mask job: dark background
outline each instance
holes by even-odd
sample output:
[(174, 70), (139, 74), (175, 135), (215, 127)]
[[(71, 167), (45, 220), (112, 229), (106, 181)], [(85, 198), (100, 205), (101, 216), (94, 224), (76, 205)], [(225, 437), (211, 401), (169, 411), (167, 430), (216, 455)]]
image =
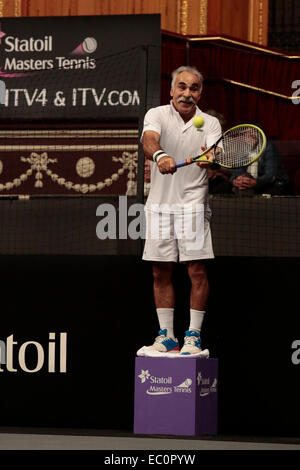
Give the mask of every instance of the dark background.
[[(18, 373), (3, 371), (0, 376), (2, 404), (0, 424), (6, 426), (68, 427), (133, 430), (134, 361), (136, 350), (143, 345), (151, 344), (159, 329), (152, 294), (151, 265), (134, 256), (1, 256), (1, 286), (2, 314), (0, 339), (5, 340), (11, 333), (19, 344), (15, 346), (15, 358), (21, 343), (31, 340), (38, 341), (43, 345), (47, 357), (48, 332), (68, 332), (67, 373), (48, 373), (46, 364), (38, 373), (24, 373), (15, 361)], [(211, 288), (210, 299), (202, 331), (204, 346), (209, 348), (211, 356), (219, 358), (219, 433), (285, 435), (298, 436), (299, 425), (299, 367), (291, 362), (291, 343), (299, 337), (299, 319), (296, 300), (299, 259), (279, 259), (218, 257), (207, 264)], [(174, 279), (176, 293), (175, 332), (181, 342), (189, 321), (189, 282), (184, 264), (175, 266)], [(36, 356), (34, 352), (27, 355), (28, 366), (34, 367)]]

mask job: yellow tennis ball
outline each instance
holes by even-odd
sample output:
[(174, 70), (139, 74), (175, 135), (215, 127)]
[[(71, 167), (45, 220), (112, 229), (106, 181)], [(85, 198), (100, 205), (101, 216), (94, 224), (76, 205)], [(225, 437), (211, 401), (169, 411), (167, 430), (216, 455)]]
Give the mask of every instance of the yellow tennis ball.
[(198, 129), (202, 127), (204, 125), (204, 121), (203, 117), (199, 116), (195, 117), (193, 121), (193, 125)]

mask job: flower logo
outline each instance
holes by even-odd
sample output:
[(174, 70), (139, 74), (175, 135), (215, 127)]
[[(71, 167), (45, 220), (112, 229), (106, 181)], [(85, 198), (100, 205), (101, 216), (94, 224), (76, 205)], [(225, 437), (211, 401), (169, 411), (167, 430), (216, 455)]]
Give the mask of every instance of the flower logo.
[(150, 375), (149, 371), (147, 370), (143, 370), (142, 368), (141, 373), (142, 374), (138, 375), (139, 379), (140, 377), (141, 383), (145, 383), (145, 381), (149, 379)]

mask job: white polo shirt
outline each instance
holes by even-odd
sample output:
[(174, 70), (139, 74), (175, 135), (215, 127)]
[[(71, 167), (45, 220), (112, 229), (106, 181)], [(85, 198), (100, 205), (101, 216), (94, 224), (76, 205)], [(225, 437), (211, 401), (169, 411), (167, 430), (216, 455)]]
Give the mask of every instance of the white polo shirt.
[[(201, 152), (201, 146), (207, 148), (215, 143), (221, 135), (221, 128), (218, 119), (203, 112), (197, 106), (195, 114), (191, 120), (185, 123), (171, 101), (171, 104), (150, 109), (145, 115), (143, 133), (149, 130), (157, 132), (160, 136), (160, 145), (167, 155), (178, 161), (195, 156)], [(174, 174), (161, 174), (156, 163), (150, 161), (151, 167), (151, 186), (146, 205), (147, 209), (150, 210), (158, 204), (177, 205), (187, 205), (206, 204), (208, 195), (208, 183), (207, 170), (195, 164), (179, 168)], [(199, 132), (193, 125), (193, 120), (195, 116), (200, 116), (204, 118), (204, 125)]]

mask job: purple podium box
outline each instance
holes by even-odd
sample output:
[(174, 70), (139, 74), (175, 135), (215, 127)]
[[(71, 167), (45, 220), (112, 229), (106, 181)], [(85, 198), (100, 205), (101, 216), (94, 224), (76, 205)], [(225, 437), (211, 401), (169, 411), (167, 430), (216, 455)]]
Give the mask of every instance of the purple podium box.
[(217, 435), (217, 410), (218, 360), (213, 358), (158, 358), (144, 357), (136, 357), (135, 364), (135, 390), (134, 413), (134, 433), (139, 434), (193, 435)]

